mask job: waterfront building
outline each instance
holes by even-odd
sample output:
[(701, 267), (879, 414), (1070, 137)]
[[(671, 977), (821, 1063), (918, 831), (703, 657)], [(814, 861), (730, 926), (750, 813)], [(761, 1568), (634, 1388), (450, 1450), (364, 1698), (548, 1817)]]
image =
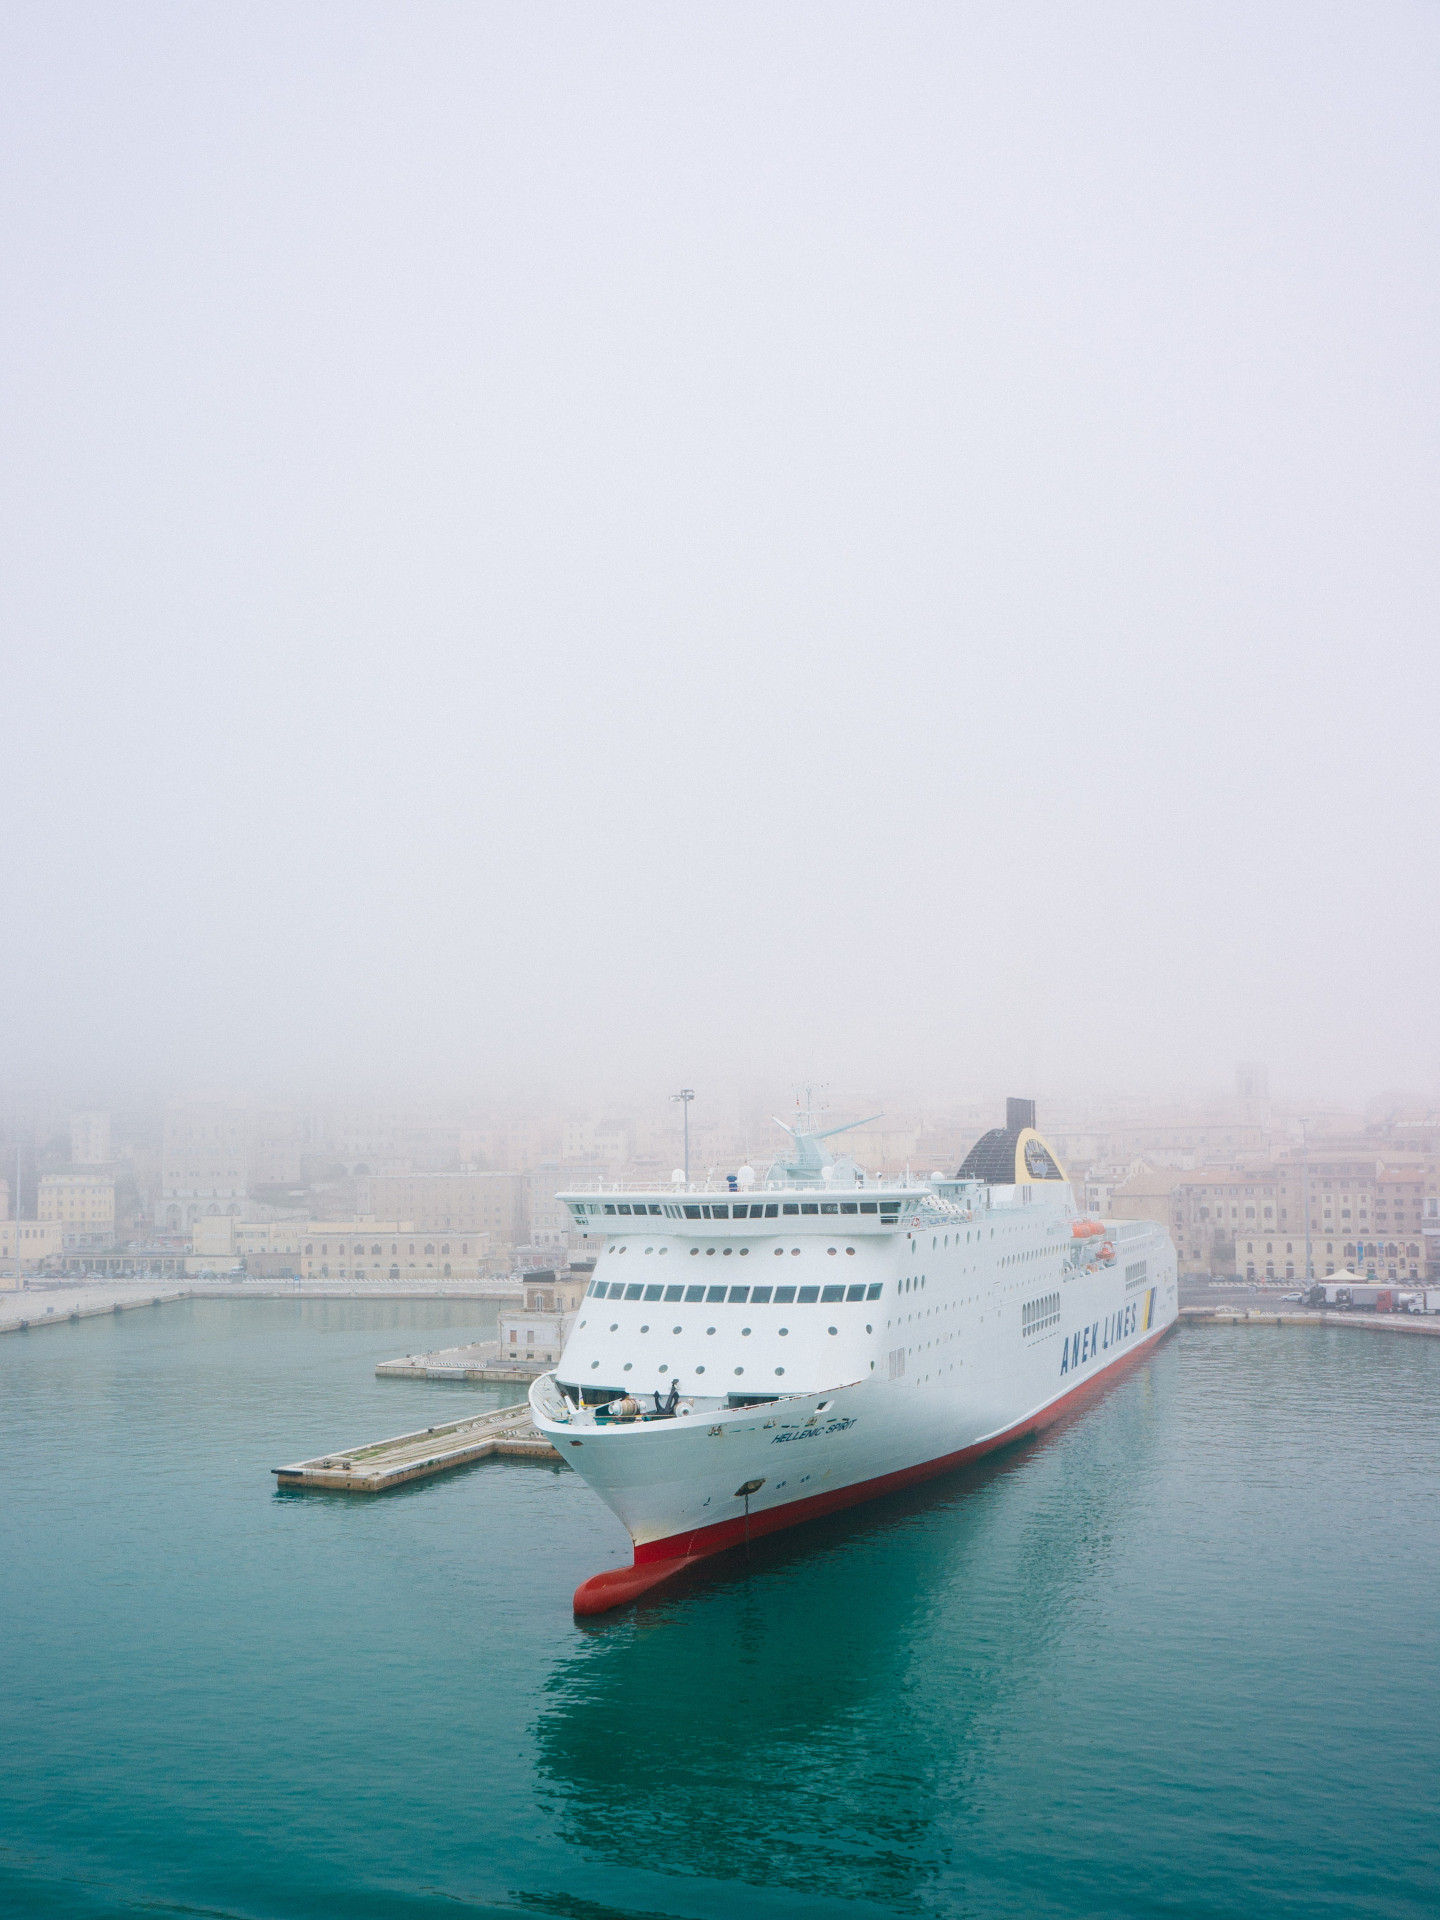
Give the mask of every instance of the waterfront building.
[(525, 1275), (523, 1305), (499, 1314), (500, 1358), (554, 1365), (560, 1357), (577, 1312), (593, 1274), (593, 1262), (568, 1274), (544, 1269)]
[(295, 1276), (303, 1280), (402, 1281), (480, 1280), (492, 1272), (491, 1237), (483, 1232), (427, 1232), (410, 1220), (381, 1221), (359, 1218), (346, 1221), (284, 1221), (258, 1225), (237, 1224), (234, 1241), (247, 1273), (260, 1277)]
[(39, 1221), (59, 1224), (65, 1251), (97, 1250), (115, 1244), (115, 1188), (113, 1176), (108, 1173), (72, 1170), (41, 1175), (38, 1186), (37, 1214)]
[(470, 1172), (459, 1173), (370, 1175), (357, 1180), (357, 1214), (413, 1221), (418, 1230), (428, 1233), (488, 1233), (495, 1248), (523, 1244), (529, 1239), (527, 1176), (514, 1172)]
[(59, 1221), (7, 1220), (0, 1224), (0, 1285), (13, 1290), (20, 1276), (38, 1274), (58, 1266), (63, 1253), (63, 1234)]

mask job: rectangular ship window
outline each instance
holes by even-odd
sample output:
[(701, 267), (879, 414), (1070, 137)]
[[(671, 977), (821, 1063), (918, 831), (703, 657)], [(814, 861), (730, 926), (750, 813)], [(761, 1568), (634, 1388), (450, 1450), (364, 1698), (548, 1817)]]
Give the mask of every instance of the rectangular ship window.
[(708, 1289), (706, 1297), (708, 1302), (724, 1302), (727, 1290), (725, 1286), (713, 1286)]
[(837, 1203), (822, 1203), (820, 1207), (821, 1214), (834, 1215), (838, 1213), (838, 1207)]
[(847, 1300), (852, 1301), (864, 1300), (866, 1292), (864, 1282), (848, 1285), (846, 1296)]
[(713, 1204), (712, 1205), (703, 1209), (705, 1217), (713, 1219), (729, 1219), (729, 1205)]
[(822, 1302), (827, 1303), (842, 1301), (845, 1297), (845, 1287), (841, 1285), (828, 1285), (823, 1288), (821, 1295)]
[(665, 1288), (664, 1298), (668, 1302), (677, 1302), (681, 1301), (685, 1290), (683, 1286), (675, 1285)]
[[(643, 1289), (640, 1284), (633, 1284), (626, 1287), (624, 1298), (628, 1300), (636, 1300), (641, 1297)], [(616, 1297), (612, 1291), (612, 1298)]]
[(789, 1304), (794, 1302), (796, 1290), (794, 1286), (779, 1286), (774, 1289), (774, 1304)]
[(597, 1282), (592, 1285), (591, 1292), (595, 1298), (605, 1298), (608, 1294), (608, 1283), (604, 1282)]
[(818, 1203), (801, 1203), (800, 1209), (801, 1215), (815, 1215), (819, 1212)]
[(840, 1212), (843, 1214), (855, 1214), (857, 1211), (857, 1203), (854, 1202), (840, 1203)]
[(656, 1301), (662, 1298), (663, 1289), (660, 1284), (646, 1285), (644, 1296), (646, 1301)]
[(866, 1295), (867, 1300), (875, 1300), (880, 1298), (882, 1294), (882, 1283), (870, 1283), (867, 1288)]
[(808, 1304), (816, 1302), (819, 1297), (819, 1289), (815, 1286), (801, 1286), (798, 1291), (798, 1304)]
[(768, 1219), (776, 1218), (778, 1213), (778, 1207), (777, 1203), (767, 1203), (764, 1208), (764, 1217)]
[(748, 1301), (750, 1290), (748, 1286), (732, 1286), (729, 1290), (729, 1302), (734, 1303), (744, 1303)]
[(756, 1286), (751, 1291), (751, 1304), (766, 1304), (770, 1302), (772, 1290), (769, 1286)]
[(631, 1216), (631, 1206), (627, 1203), (620, 1203), (617, 1210), (620, 1215)]
[(699, 1205), (686, 1204), (684, 1208), (685, 1218), (697, 1220), (701, 1218), (701, 1210)]
[(614, 1203), (605, 1203), (604, 1208), (605, 1215), (612, 1216), (617, 1212)]
[(798, 1203), (784, 1203), (782, 1209), (784, 1216), (791, 1216), (798, 1215), (800, 1210)]
[(874, 1215), (877, 1211), (877, 1203), (873, 1201), (859, 1203), (859, 1210), (861, 1214), (867, 1214)]
[(702, 1302), (705, 1294), (705, 1288), (701, 1285), (692, 1285), (685, 1288), (685, 1302), (691, 1304)]

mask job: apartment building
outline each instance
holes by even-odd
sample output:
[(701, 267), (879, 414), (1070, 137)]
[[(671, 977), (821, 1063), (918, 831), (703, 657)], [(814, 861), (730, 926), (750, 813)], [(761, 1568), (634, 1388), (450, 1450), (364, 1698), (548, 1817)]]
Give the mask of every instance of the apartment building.
[(248, 1192), (252, 1120), (247, 1112), (215, 1103), (193, 1103), (171, 1107), (165, 1114), (162, 1154), (161, 1193), (156, 1210), (156, 1224), (168, 1232), (180, 1233), (191, 1229), (199, 1218), (220, 1215), (238, 1216), (244, 1211)]
[(412, 1220), (421, 1233), (488, 1233), (495, 1249), (524, 1244), (529, 1240), (527, 1175), (505, 1172), (470, 1172), (466, 1173), (368, 1175), (357, 1181), (357, 1213), (379, 1218)]
[(347, 1220), (252, 1223), (214, 1216), (196, 1223), (191, 1268), (243, 1266), (248, 1276), (363, 1281), (479, 1280), (490, 1271), (490, 1238), (486, 1233), (427, 1234), (410, 1221)]
[(37, 1220), (60, 1225), (64, 1251), (94, 1251), (115, 1244), (115, 1187), (113, 1177), (106, 1172), (68, 1171), (41, 1175), (38, 1185)]
[[(1188, 1172), (1145, 1169), (1116, 1191), (1112, 1201), (1117, 1218), (1155, 1218), (1168, 1226), (1177, 1248), (1181, 1273), (1235, 1274), (1251, 1280), (1299, 1280), (1305, 1278), (1306, 1174), (1302, 1161), (1289, 1160), (1245, 1168), (1214, 1166)], [(1376, 1278), (1419, 1280), (1425, 1271), (1424, 1226), (1427, 1188), (1433, 1191), (1434, 1177), (1421, 1162), (1389, 1166), (1373, 1157), (1312, 1158), (1308, 1173), (1310, 1256), (1316, 1278), (1347, 1267)]]

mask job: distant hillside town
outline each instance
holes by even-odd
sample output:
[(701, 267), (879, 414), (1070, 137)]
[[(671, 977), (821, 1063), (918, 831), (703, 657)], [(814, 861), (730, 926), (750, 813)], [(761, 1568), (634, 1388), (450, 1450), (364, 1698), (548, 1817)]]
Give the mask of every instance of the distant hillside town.
[[(588, 1253), (557, 1193), (606, 1185), (668, 1183), (686, 1154), (693, 1179), (718, 1179), (748, 1164), (761, 1176), (785, 1137), (774, 1120), (800, 1097), (790, 1088), (750, 1112), (709, 1110), (702, 1089), (693, 1099), (662, 1096), (648, 1110), (556, 1115), (387, 1108), (270, 1107), (224, 1098), (180, 1100), (159, 1110), (70, 1110), (46, 1100), (12, 1098), (0, 1118), (0, 1286), (53, 1276), (200, 1275), (412, 1286), (470, 1283), (563, 1268)], [(1061, 1156), (1081, 1209), (1107, 1218), (1156, 1220), (1172, 1233), (1184, 1275), (1256, 1281), (1318, 1279), (1340, 1271), (1399, 1281), (1440, 1278), (1440, 1104), (1403, 1091), (1380, 1095), (1362, 1111), (1299, 1109), (1272, 1101), (1264, 1067), (1240, 1066), (1228, 1096), (1173, 1104), (1116, 1099), (1084, 1106), (1058, 1101), (1041, 1115), (1046, 1136)], [(868, 1172), (890, 1176), (952, 1172), (997, 1109), (989, 1093), (926, 1112), (894, 1107), (846, 1134), (845, 1149)], [(885, 1102), (866, 1090), (818, 1096), (832, 1125), (882, 1110)]]

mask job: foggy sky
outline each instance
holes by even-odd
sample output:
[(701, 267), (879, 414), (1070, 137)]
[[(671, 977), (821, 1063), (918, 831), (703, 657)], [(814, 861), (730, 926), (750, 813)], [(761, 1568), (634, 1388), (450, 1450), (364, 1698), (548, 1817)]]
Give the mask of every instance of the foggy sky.
[(1237, 1058), (1267, 1060), (1277, 1093), (1436, 1089), (1437, 404), (1440, 15), (1426, 5), (436, 5), (76, 5), (50, 0), (0, 12), (4, 615), (0, 1077), (235, 1089), (548, 1086), (563, 1094), (815, 1077), (924, 1088), (1223, 1084)]

